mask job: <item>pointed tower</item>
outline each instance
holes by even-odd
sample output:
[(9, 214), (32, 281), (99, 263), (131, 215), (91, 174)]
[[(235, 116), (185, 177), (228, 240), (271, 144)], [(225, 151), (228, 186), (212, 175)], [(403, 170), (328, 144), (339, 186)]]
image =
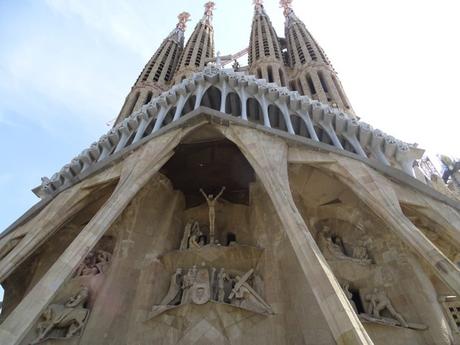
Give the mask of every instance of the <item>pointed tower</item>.
[(214, 31), (212, 23), (213, 16), (213, 12), (215, 8), (215, 3), (211, 1), (205, 4), (205, 12), (202, 19), (200, 20), (188, 41), (185, 48), (182, 53), (175, 79), (176, 83), (179, 82), (205, 66), (207, 60), (215, 57), (214, 35)]
[(144, 68), (126, 99), (124, 104), (118, 117), (116, 123), (118, 123), (148, 102), (153, 98), (168, 88), (168, 85), (172, 79), (184, 46), (184, 33), (186, 29), (186, 25), (190, 17), (190, 13), (184, 12), (178, 15), (179, 22), (174, 30), (169, 34)]
[(267, 14), (264, 9), (263, 0), (254, 0), (255, 8), (255, 12), (252, 24), (249, 52), (249, 63), (250, 73), (256, 76), (260, 79), (264, 79), (271, 83), (274, 82), (281, 86), (286, 86), (286, 72), (284, 66), (283, 57), (279, 39)]
[(287, 42), (288, 56), (289, 65), (293, 69), (289, 84), (291, 89), (319, 101), (330, 104), (354, 116), (354, 112), (346, 95), (337, 74), (323, 50), (315, 40), (307, 29), (304, 23), (297, 17), (292, 8), (292, 4), (293, 0), (281, 0), (280, 3), (286, 19), (285, 24), (285, 34)]

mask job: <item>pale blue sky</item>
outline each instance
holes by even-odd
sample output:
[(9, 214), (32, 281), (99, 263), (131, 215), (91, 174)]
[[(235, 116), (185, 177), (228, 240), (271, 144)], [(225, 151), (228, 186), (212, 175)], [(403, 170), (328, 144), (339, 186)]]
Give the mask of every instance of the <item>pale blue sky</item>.
[[(126, 95), (144, 65), (163, 39), (175, 26), (177, 13), (186, 10), (193, 14), (187, 37), (202, 14), (204, 1), (110, 0), (0, 0), (0, 142), (3, 158), (0, 168), (0, 232), (38, 200), (29, 190), (40, 183), (40, 176), (50, 176), (110, 128), (105, 123), (116, 117)], [(441, 152), (459, 156), (458, 131), (459, 127), (458, 82), (460, 78), (458, 36), (460, 32), (458, 1), (390, 0), (379, 2), (364, 0), (332, 0), (314, 1), (296, 0), (293, 7), (331, 58), (358, 115), (365, 121), (407, 142), (416, 142), (436, 153)], [(252, 12), (251, 0), (216, 0), (215, 24), (217, 48), (224, 54), (236, 52), (248, 45)], [(266, 1), (266, 8), (279, 34), (283, 35), (283, 17), (277, 1)]]

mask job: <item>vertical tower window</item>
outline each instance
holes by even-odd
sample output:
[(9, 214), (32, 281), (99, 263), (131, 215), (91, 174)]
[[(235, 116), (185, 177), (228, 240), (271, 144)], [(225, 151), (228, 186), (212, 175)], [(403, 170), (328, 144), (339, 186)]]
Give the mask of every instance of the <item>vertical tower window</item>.
[(327, 83), (324, 77), (324, 75), (322, 71), (319, 71), (318, 74), (319, 79), (322, 87), (325, 93), (328, 93), (329, 91)]
[(153, 92), (151, 91), (149, 91), (146, 99), (144, 103), (144, 104), (148, 104), (152, 99), (153, 95)]
[(313, 96), (317, 94), (316, 89), (310, 74), (307, 74), (306, 77), (307, 84), (309, 88), (310, 94)]
[(270, 83), (274, 82), (273, 73), (273, 71), (272, 66), (268, 66), (267, 70), (268, 76), (268, 82)]
[(286, 83), (284, 73), (282, 69), (279, 69), (280, 80), (281, 82), (281, 86), (286, 86)]

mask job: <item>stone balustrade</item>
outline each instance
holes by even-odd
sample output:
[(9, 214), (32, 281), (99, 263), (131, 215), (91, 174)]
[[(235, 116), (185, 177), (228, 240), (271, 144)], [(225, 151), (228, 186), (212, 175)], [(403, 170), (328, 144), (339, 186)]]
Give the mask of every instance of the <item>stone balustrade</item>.
[[(202, 71), (174, 86), (168, 91), (155, 98), (118, 124), (102, 137), (50, 178), (43, 178), (40, 194), (45, 196), (55, 194), (77, 180), (79, 175), (90, 169), (93, 165), (104, 160), (136, 143), (145, 137), (178, 120), (187, 113), (201, 106), (207, 106), (232, 116), (237, 108), (238, 118), (267, 127), (284, 131), (292, 135), (301, 136), (317, 142), (321, 142), (357, 155), (364, 159), (370, 159), (401, 170), (414, 177), (413, 164), (415, 160), (421, 158), (421, 151), (360, 121), (336, 108), (276, 85), (243, 73), (209, 66)], [(235, 96), (232, 103), (228, 96), (233, 93), (239, 99), (235, 105)], [(255, 105), (259, 110), (249, 109), (250, 104)], [(259, 119), (254, 113), (260, 112)]]

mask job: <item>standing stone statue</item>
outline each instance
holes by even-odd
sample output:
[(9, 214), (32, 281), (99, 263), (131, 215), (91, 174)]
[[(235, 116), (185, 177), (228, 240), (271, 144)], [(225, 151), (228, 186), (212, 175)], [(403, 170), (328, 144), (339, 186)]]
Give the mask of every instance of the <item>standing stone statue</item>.
[(217, 298), (216, 300), (221, 303), (224, 303), (225, 301), (225, 281), (228, 280), (228, 276), (224, 269), (225, 268), (221, 268), (218, 274), (217, 279)]
[(226, 187), (222, 187), (222, 188), (219, 194), (215, 197), (212, 194), (208, 195), (202, 190), (204, 189), (200, 189), (201, 194), (202, 193), (206, 200), (209, 208), (209, 219), (210, 239), (210, 243), (214, 245), (215, 225), (215, 210), (216, 204), (218, 200), (226, 189)]
[(182, 283), (182, 287), (183, 293), (181, 300), (181, 304), (185, 304), (189, 303), (191, 299), (190, 295), (190, 291), (194, 284), (195, 284), (197, 272), (197, 267), (193, 265), (193, 268), (188, 271), (186, 275), (184, 275)]
[(180, 249), (181, 250), (185, 250), (191, 248), (196, 248), (200, 246), (200, 237), (204, 234), (200, 231), (200, 227), (198, 222), (192, 220), (187, 223), (184, 230), (184, 234), (181, 242)]
[(36, 344), (41, 342), (46, 339), (51, 332), (56, 329), (60, 329), (65, 330), (65, 336), (61, 338), (70, 338), (77, 334), (83, 327), (87, 319), (89, 311), (85, 306), (89, 298), (89, 289), (83, 285), (79, 292), (68, 300), (64, 305), (58, 304), (52, 304), (45, 310), (41, 316), (42, 320), (38, 325), (37, 329), (38, 333), (38, 338), (31, 344)]

